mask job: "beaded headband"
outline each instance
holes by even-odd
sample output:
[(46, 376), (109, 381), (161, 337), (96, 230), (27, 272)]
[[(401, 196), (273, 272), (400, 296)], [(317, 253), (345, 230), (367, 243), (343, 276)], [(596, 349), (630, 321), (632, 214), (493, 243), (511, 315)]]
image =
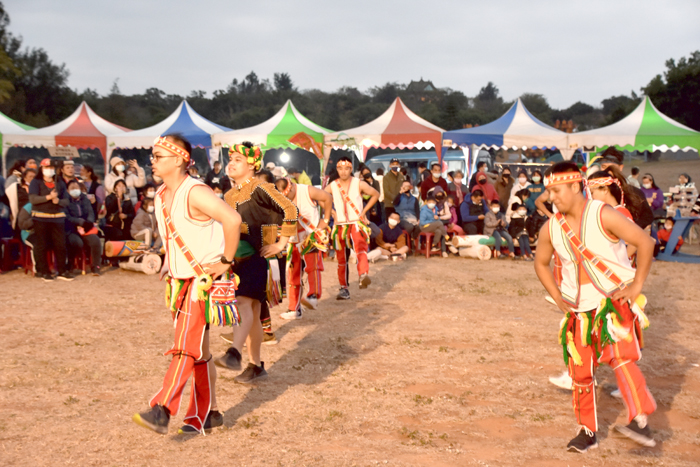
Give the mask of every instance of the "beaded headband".
[(288, 177), (283, 177), (283, 179), (287, 181), (287, 185), (285, 189), (284, 189), (282, 193), (285, 197), (291, 190), (292, 186), (292, 182), (290, 178)]
[(546, 188), (556, 185), (571, 184), (583, 182), (582, 176), (580, 172), (566, 172), (564, 173), (553, 173), (548, 176), (544, 178), (544, 184)]
[(177, 156), (183, 157), (186, 162), (190, 162), (190, 153), (185, 149), (169, 141), (164, 137), (160, 137), (156, 138), (153, 144), (153, 149), (157, 148), (161, 148)]
[(344, 160), (340, 160), (342, 161), (337, 162), (337, 166), (340, 167), (348, 167), (352, 168), (353, 165), (352, 162)]
[(624, 193), (622, 189), (622, 186), (620, 182), (617, 178), (609, 177), (604, 177), (600, 178), (590, 179), (586, 182), (589, 189), (598, 187), (607, 186), (614, 184), (618, 186), (622, 194), (620, 204), (624, 206)]
[(261, 167), (263, 156), (263, 154), (259, 147), (256, 146), (250, 147), (240, 144), (232, 146), (233, 151), (243, 155), (248, 158), (247, 159), (248, 164), (254, 165), (256, 171), (258, 171)]

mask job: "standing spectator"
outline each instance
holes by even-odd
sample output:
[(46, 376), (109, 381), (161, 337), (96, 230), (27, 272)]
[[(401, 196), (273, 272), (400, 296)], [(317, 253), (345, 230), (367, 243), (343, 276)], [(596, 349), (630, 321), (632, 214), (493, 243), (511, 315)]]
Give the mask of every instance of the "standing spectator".
[[(427, 170), (427, 164), (424, 162), (420, 162), (418, 165), (418, 183), (415, 185), (420, 188), (423, 182), (431, 176), (430, 171)], [(404, 173), (405, 177), (407, 174)]]
[(503, 213), (502, 213), (499, 201), (494, 200), (491, 203), (490, 211), (485, 215), (484, 224), (484, 235), (493, 236), (494, 240), (494, 257), (498, 258), (502, 255), (500, 254), (502, 240), (506, 240), (509, 251), (509, 256), (513, 259), (515, 259), (513, 238), (510, 235), (507, 229), (507, 222)]
[(114, 191), (105, 199), (106, 214), (105, 238), (108, 240), (131, 240), (130, 230), (131, 224), (135, 216), (134, 208), (130, 198), (127, 194), (126, 182), (122, 179), (118, 179), (114, 185)]
[(375, 172), (374, 178), (379, 182), (380, 189), (380, 193), (379, 202), (382, 203), (384, 202), (384, 194), (383, 181), (385, 173), (384, 174), (384, 169), (380, 167)]
[(455, 171), (454, 174), (452, 183), (448, 184), (448, 191), (454, 195), (457, 206), (461, 205), (464, 199), (464, 195), (468, 192), (468, 188), (463, 182), (464, 175), (462, 171)]
[(442, 176), (441, 167), (438, 162), (434, 162), (431, 167), (430, 177), (425, 179), (421, 184), (420, 188), (421, 198), (424, 201), (426, 201), (428, 196), (428, 191), (439, 185), (446, 193), (448, 190), (448, 186), (446, 180)]
[(36, 238), (35, 251), (36, 264), (39, 277), (48, 282), (53, 280), (48, 263), (48, 251), (53, 251), (60, 280), (73, 281), (73, 276), (67, 269), (67, 258), (65, 228), (66, 213), (62, 210), (69, 205), (63, 182), (57, 179), (55, 164), (51, 159), (47, 158), (41, 161), (42, 175), (33, 179), (29, 188), (29, 199), (32, 206), (33, 224)]
[(642, 178), (642, 186), (641, 190), (645, 198), (653, 213), (654, 219), (661, 219), (666, 217), (665, 200), (663, 192), (656, 184), (654, 178), (651, 174), (647, 173)]
[(188, 172), (189, 176), (197, 180), (201, 180), (201, 176), (200, 178), (198, 167), (197, 169), (196, 165), (193, 165), (188, 168)]
[(19, 183), (22, 175), (25, 169), (25, 161), (21, 160), (17, 160), (7, 172), (8, 176), (4, 183), (5, 190), (9, 189), (10, 186), (16, 183)]
[(418, 200), (411, 192), (412, 186), (410, 182), (404, 181), (401, 186), (399, 194), (395, 197), (393, 202), (395, 210), (400, 216), (400, 225), (403, 230), (406, 230), (411, 238), (415, 238), (420, 234), (419, 221), (419, 210), (420, 208)]
[(68, 251), (69, 271), (71, 268), (75, 259), (82, 250), (88, 250), (91, 258), (91, 271), (94, 276), (99, 276), (100, 272), (101, 254), (101, 243), (97, 234), (98, 230), (95, 226), (95, 216), (91, 205), (87, 195), (83, 194), (81, 190), (80, 183), (76, 180), (71, 180), (68, 184), (69, 202), (66, 208), (66, 221), (65, 225), (66, 241)]
[(545, 190), (544, 184), (542, 182), (542, 173), (538, 170), (534, 170), (532, 177), (532, 183), (526, 188), (531, 192), (527, 202), (528, 204), (528, 213), (533, 214), (536, 209), (534, 202)]
[(290, 167), (287, 171), (290, 177), (295, 183), (307, 185), (313, 185), (309, 177), (305, 171), (301, 171), (294, 167)]
[(639, 189), (641, 186), (639, 180), (638, 180), (640, 172), (640, 168), (636, 166), (634, 166), (631, 170), (631, 175), (627, 177), (627, 183)]
[(509, 199), (513, 197), (515, 193), (519, 191), (529, 187), (530, 185), (526, 171), (521, 170), (518, 174), (518, 180), (514, 185), (511, 190), (510, 197)]
[(511, 171), (509, 167), (504, 167), (496, 182), (495, 187), (498, 194), (501, 208), (501, 212), (505, 212), (508, 208), (508, 202), (511, 196), (511, 192), (515, 181), (511, 175)]
[(91, 165), (84, 165), (81, 169), (81, 178), (83, 179), (83, 183), (87, 190), (87, 196), (93, 210), (96, 219), (99, 212), (104, 203), (106, 195), (104, 188), (99, 182), (99, 178)]
[[(368, 219), (378, 227), (378, 226), (383, 224), (383, 220), (384, 212), (381, 203), (377, 202), (368, 212)], [(379, 193), (380, 189), (379, 182), (373, 178), (371, 170), (367, 166), (363, 165), (360, 170), (361, 179), (369, 185)], [(362, 196), (365, 207), (372, 196), (366, 195), (366, 194)]]
[(161, 250), (162, 242), (158, 232), (158, 227), (154, 209), (154, 199), (150, 198), (144, 198), (138, 211), (131, 225), (130, 231), (131, 237), (135, 240), (144, 242), (148, 249)]
[(499, 201), (499, 197), (497, 192), (495, 188), (488, 180), (487, 174), (483, 172), (478, 172), (476, 175), (476, 183), (472, 189), (472, 192), (478, 189), (484, 193), (484, 197), (486, 200), (486, 204), (489, 204), (493, 201)]
[(396, 158), (392, 158), (389, 167), (389, 171), (383, 178), (382, 184), (384, 196), (384, 203), (387, 219), (391, 213), (395, 212), (394, 200), (399, 194), (405, 179), (403, 175), (400, 171), (400, 161)]
[(379, 234), (376, 239), (377, 244), (381, 251), (382, 255), (389, 256), (399, 256), (404, 260), (409, 249), (406, 243), (406, 238), (400, 225), (400, 217), (398, 213), (394, 212), (389, 214), (387, 222), (381, 225)]
[(465, 198), (464, 202), (460, 206), (462, 222), (462, 228), (466, 235), (472, 235), (483, 234), (484, 228), (484, 220), (488, 209), (485, 203), (483, 203), (483, 192), (477, 188), (471, 194), (469, 199)]
[[(231, 187), (231, 183), (230, 179), (224, 172), (222, 168), (221, 162), (217, 161), (213, 165), (213, 170), (208, 173), (204, 182), (213, 189), (218, 186), (223, 193), (227, 192)], [(274, 163), (273, 166), (274, 169)]]
[(515, 203), (511, 208), (513, 212), (509, 227), (509, 233), (513, 239), (517, 239), (520, 247), (522, 258), (527, 261), (532, 261), (534, 260), (530, 246), (529, 235), (526, 227), (528, 215), (527, 214), (527, 209), (524, 205)]
[(420, 213), (420, 232), (432, 233), (434, 235), (431, 250), (434, 251), (441, 251), (443, 257), (447, 257), (445, 237), (447, 236), (446, 228), (444, 224), (440, 221), (437, 208), (437, 203), (432, 194), (421, 208)]
[(75, 163), (71, 158), (62, 162), (61, 173), (62, 179), (66, 186), (66, 188), (71, 181), (79, 181), (75, 176)]

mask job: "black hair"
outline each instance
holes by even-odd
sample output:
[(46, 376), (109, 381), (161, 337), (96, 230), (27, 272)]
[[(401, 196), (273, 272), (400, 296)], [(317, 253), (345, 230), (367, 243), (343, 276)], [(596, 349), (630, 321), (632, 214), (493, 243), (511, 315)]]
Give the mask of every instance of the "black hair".
[(640, 168), (636, 166), (635, 166), (631, 168), (631, 174), (634, 175), (638, 175), (640, 172)]
[(301, 171), (295, 167), (289, 167), (288, 169), (287, 167), (287, 171), (290, 175), (292, 174), (301, 173)]
[(22, 172), (25, 167), (26, 163), (26, 161), (22, 160), (17, 160), (9, 169), (7, 173), (8, 176), (12, 174), (15, 170), (16, 171)]
[(121, 183), (121, 184), (125, 185), (124, 186), (126, 190), (128, 188), (124, 179), (117, 179), (114, 184), (113, 187), (113, 192), (116, 192), (116, 186)]
[(610, 159), (613, 158), (618, 162), (613, 162), (618, 165), (622, 165), (624, 160), (624, 153), (619, 150), (614, 146), (610, 146), (601, 154), (603, 161), (608, 162), (612, 162)]
[(529, 190), (530, 189), (525, 188), (525, 189), (518, 190), (515, 194), (516, 196), (524, 201), (526, 199), (530, 197), (531, 193)]
[[(573, 162), (569, 161), (561, 161), (554, 164), (546, 169), (544, 175), (545, 178), (552, 174), (567, 173), (581, 173), (578, 165)], [(582, 194), (584, 186), (582, 181), (579, 185), (579, 187)]]
[(654, 177), (649, 173), (645, 173), (642, 178), (648, 178), (650, 179), (652, 184), (652, 188), (657, 189), (658, 189), (658, 187), (655, 182)]
[(77, 179), (73, 178), (74, 179), (69, 180), (66, 186), (67, 187), (74, 183), (79, 185), (80, 187), (80, 183)]
[(521, 170), (518, 171), (518, 178), (521, 175), (525, 175), (528, 179), (529, 181), (529, 177), (526, 171), (521, 169)]
[(274, 182), (279, 191), (283, 191), (287, 189), (289, 183), (288, 179), (284, 178), (279, 178)]
[(513, 211), (517, 211), (519, 208), (524, 207), (522, 208), (526, 207), (522, 204), (516, 202), (511, 205), (511, 210)]
[(672, 217), (667, 217), (664, 221), (664, 222), (669, 221), (670, 221), (675, 224), (675, 219)]
[(28, 173), (33, 172), (35, 175), (36, 176), (38, 172), (37, 171), (36, 169), (31, 168), (27, 168), (22, 172), (21, 179), (23, 182), (25, 179), (25, 177)]
[(384, 175), (384, 171), (383, 168), (378, 168), (376, 171), (376, 175), (378, 176), (382, 176)]
[(257, 178), (258, 177), (262, 176), (267, 183), (273, 183), (276, 181), (275, 180), (274, 176), (270, 170), (266, 169), (261, 169), (255, 174)]
[(488, 166), (488, 163), (485, 161), (481, 161), (477, 163), (477, 169), (478, 171), (481, 167)]
[(418, 168), (427, 168), (427, 164), (425, 162), (421, 162), (418, 164)]
[(541, 178), (542, 176), (542, 172), (539, 170), (534, 170), (533, 173), (533, 177), (535, 174), (539, 174)]
[(437, 166), (441, 168), (441, 166), (439, 162), (432, 162), (430, 166), (431, 168), (431, 172), (433, 167)]
[(337, 166), (337, 163), (345, 161), (348, 162), (352, 163), (352, 161), (349, 157), (345, 156), (341, 156), (336, 163)]
[(99, 181), (99, 179), (95, 172), (93, 167), (91, 165), (87, 164), (82, 166), (89, 174), (90, 179), (93, 183)]
[(483, 191), (479, 189), (475, 189), (471, 194), (472, 197), (476, 196), (479, 197), (483, 197), (484, 195)]
[(328, 183), (331, 183), (338, 179), (339, 179), (339, 173), (337, 169), (338, 168), (333, 168), (329, 174)]
[(499, 200), (495, 199), (494, 198), (491, 202), (491, 205), (496, 205), (496, 204), (500, 206), (500, 204)]

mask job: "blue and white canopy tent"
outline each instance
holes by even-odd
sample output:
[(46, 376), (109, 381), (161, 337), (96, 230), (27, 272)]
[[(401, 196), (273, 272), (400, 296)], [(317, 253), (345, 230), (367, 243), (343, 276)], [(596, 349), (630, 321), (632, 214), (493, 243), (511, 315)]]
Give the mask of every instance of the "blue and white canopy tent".
[(117, 148), (131, 149), (136, 148), (142, 148), (147, 149), (152, 147), (155, 138), (170, 133), (181, 133), (194, 147), (211, 148), (211, 134), (231, 130), (206, 119), (193, 110), (187, 101), (183, 101), (173, 113), (158, 124), (143, 129), (132, 131), (128, 133), (107, 138), (108, 153), (110, 157), (113, 150)]

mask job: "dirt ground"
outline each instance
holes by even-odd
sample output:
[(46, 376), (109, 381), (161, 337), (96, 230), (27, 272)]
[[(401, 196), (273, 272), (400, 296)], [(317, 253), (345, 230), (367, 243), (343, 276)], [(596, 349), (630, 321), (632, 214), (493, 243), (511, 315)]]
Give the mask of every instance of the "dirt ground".
[[(276, 317), (283, 309), (273, 308), (273, 326), (280, 344), (262, 348), (271, 378), (251, 388), (233, 383), (234, 373), (220, 369), (217, 390), (220, 409), (225, 412), (225, 426), (204, 437), (176, 435), (185, 409), (171, 420), (171, 434), (160, 436), (133, 424), (130, 416), (147, 408), (147, 401), (158, 390), (170, 359), (162, 355), (172, 344), (173, 326), (163, 304), (163, 285), (154, 277), (121, 270), (109, 270), (101, 277), (82, 276), (70, 283), (44, 283), (16, 271), (0, 276), (0, 339), (4, 351), (0, 357), (0, 465), (141, 465), (145, 466), (208, 465), (494, 465), (578, 466), (587, 465), (698, 465), (700, 454), (700, 318), (698, 314), (700, 265), (655, 262), (645, 289), (651, 326), (645, 334), (646, 347), (640, 364), (659, 408), (649, 419), (658, 445), (645, 449), (615, 435), (610, 426), (625, 422), (624, 404), (608, 395), (615, 382), (610, 368), (598, 371), (599, 448), (583, 456), (564, 451), (576, 430), (570, 394), (551, 385), (546, 378), (564, 369), (557, 333), (561, 313), (547, 303), (531, 263), (492, 260), (483, 262), (454, 257), (446, 258), (412, 258), (402, 263), (378, 263), (371, 266), (372, 286), (360, 291), (353, 273), (350, 302), (336, 302), (337, 280), (334, 262), (325, 263), (324, 296), (317, 311), (306, 312), (302, 320), (286, 322)], [(226, 348), (219, 328), (213, 330), (213, 352), (220, 355)], [(687, 247), (688, 252), (700, 253), (697, 245)], [(700, 181), (700, 163), (693, 169)]]

